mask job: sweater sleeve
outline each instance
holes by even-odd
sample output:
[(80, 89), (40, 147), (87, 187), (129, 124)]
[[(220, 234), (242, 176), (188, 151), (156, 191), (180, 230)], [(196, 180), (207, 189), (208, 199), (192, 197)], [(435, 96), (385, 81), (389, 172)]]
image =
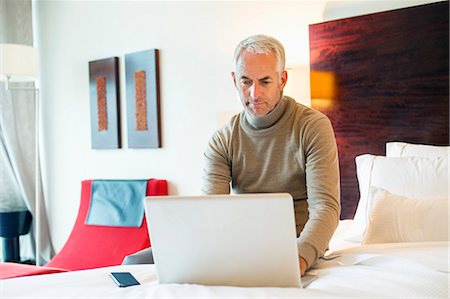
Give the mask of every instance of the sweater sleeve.
[(202, 192), (205, 194), (230, 194), (231, 168), (231, 162), (228, 156), (225, 136), (219, 131), (214, 134), (214, 135), (209, 142), (204, 153), (204, 170), (202, 184)]
[(306, 174), (307, 198), (309, 217), (302, 232), (297, 240), (299, 253), (307, 262), (309, 267), (313, 265), (326, 251), (330, 240), (338, 224), (340, 212), (340, 193), (339, 170), (337, 147), (333, 129), (331, 123), (327, 117), (322, 115), (322, 116), (309, 124), (305, 131), (303, 140), (304, 144), (306, 162), (305, 169)]

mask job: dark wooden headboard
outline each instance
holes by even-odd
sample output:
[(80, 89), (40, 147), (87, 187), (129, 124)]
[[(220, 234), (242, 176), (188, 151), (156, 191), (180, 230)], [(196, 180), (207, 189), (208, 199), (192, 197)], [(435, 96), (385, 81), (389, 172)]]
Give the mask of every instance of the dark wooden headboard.
[(359, 193), (356, 175), (355, 157), (361, 154), (368, 153), (385, 155), (385, 142), (394, 141), (440, 145), (449, 145), (449, 1), (435, 3), (315, 24), (309, 26), (312, 107), (324, 112), (330, 119), (334, 127), (337, 140), (340, 160), (342, 219), (353, 218), (359, 198)]

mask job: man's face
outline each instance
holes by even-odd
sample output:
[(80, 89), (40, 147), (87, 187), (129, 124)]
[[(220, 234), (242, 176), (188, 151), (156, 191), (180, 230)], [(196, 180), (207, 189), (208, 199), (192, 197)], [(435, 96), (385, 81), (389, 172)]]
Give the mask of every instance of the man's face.
[(287, 73), (285, 70), (280, 74), (277, 70), (277, 63), (275, 55), (271, 53), (267, 55), (263, 54), (252, 53), (247, 51), (243, 51), (238, 59), (236, 73), (232, 72), (233, 80), (245, 109), (252, 114), (256, 116), (263, 116), (267, 114), (274, 108), (281, 98), (283, 89), (287, 80)]

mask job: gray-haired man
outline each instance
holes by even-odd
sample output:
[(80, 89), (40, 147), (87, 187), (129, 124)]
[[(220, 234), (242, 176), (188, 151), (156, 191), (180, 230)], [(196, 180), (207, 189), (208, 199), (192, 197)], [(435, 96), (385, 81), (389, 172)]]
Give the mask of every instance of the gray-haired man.
[(232, 117), (227, 124), (213, 135), (205, 151), (205, 165), (202, 191), (207, 194), (230, 194), (230, 181), (234, 193), (288, 192), (293, 196), (297, 228), (300, 267), (302, 274), (323, 255), (337, 226), (340, 212), (340, 193), (338, 160), (335, 136), (329, 119), (321, 113), (298, 103), (282, 94), (287, 80), (284, 49), (280, 42), (271, 37), (263, 35), (249, 36), (237, 46), (234, 56), (235, 70), (231, 74), (244, 108), (242, 112)]

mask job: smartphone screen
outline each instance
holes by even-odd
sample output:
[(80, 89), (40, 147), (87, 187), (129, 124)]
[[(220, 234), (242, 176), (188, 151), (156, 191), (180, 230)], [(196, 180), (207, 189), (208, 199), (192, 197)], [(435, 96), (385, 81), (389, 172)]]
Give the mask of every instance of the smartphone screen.
[(127, 272), (111, 272), (110, 275), (116, 284), (120, 287), (126, 287), (140, 284), (131, 273)]

